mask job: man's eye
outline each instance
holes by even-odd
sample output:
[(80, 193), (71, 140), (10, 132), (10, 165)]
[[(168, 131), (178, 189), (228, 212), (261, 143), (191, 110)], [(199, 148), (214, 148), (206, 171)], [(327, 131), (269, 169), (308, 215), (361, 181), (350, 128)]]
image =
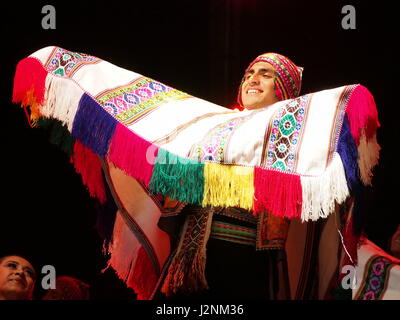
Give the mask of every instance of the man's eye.
[(13, 268), (16, 268), (18, 266), (14, 263), (9, 263), (8, 262), (7, 267)]
[(32, 271), (28, 269), (24, 271), (31, 277), (35, 276), (34, 275), (33, 271)]

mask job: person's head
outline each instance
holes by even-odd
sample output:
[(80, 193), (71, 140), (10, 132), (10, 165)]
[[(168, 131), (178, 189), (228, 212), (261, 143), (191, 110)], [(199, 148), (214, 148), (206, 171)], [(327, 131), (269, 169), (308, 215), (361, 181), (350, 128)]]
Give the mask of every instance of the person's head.
[(250, 64), (246, 70), (239, 88), (238, 99), (237, 99), (240, 106), (246, 109), (258, 109), (270, 105), (279, 101), (298, 97), (301, 89), (302, 72), (303, 68), (295, 65), (291, 60), (284, 56), (276, 53), (266, 53), (259, 56), (253, 61)]
[(35, 284), (36, 276), (35, 270), (30, 262), (21, 256), (15, 255), (8, 255), (0, 258), (0, 300), (28, 300), (32, 299), (33, 292)]

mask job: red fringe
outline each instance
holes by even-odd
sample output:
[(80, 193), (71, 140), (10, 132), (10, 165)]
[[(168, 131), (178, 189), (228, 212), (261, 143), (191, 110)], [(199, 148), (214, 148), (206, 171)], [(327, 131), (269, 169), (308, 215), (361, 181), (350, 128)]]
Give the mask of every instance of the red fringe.
[(361, 135), (361, 130), (365, 128), (366, 135), (368, 139), (372, 138), (380, 124), (378, 119), (378, 115), (375, 102), (373, 96), (367, 88), (361, 85), (357, 85), (355, 89), (352, 92), (346, 108), (346, 112), (348, 116), (350, 127), (351, 133), (358, 147)]
[(77, 173), (81, 174), (82, 178), (83, 184), (87, 186), (90, 196), (95, 197), (103, 204), (106, 200), (106, 195), (104, 186), (103, 182), (102, 169), (101, 163), (97, 155), (88, 148), (83, 145), (79, 140), (76, 140), (74, 146), (74, 153), (71, 158), (71, 162), (73, 162)]
[(111, 162), (117, 167), (122, 170), (130, 176), (142, 182), (147, 186), (149, 185), (153, 171), (154, 163), (158, 151), (158, 147), (140, 137), (120, 123), (118, 123), (110, 145), (108, 157)]
[(267, 211), (276, 216), (291, 218), (301, 217), (302, 201), (302, 188), (300, 178), (300, 176), (286, 173), (275, 170), (269, 170), (255, 167), (254, 178), (255, 195), (254, 204), (254, 213), (258, 213), (262, 211)]
[(29, 100), (28, 92), (32, 90), (37, 104), (44, 104), (45, 88), (45, 81), (47, 73), (40, 61), (35, 58), (29, 57), (24, 59), (19, 62), (16, 68), (16, 72), (14, 78), (14, 82), (12, 102), (15, 103), (20, 103), (24, 106), (28, 105), (30, 101)]
[(154, 270), (152, 262), (142, 246), (139, 250), (138, 255), (133, 271), (130, 272), (129, 278), (127, 282), (127, 286), (133, 289), (137, 295), (137, 300), (149, 300), (155, 287), (157, 283), (158, 278)]

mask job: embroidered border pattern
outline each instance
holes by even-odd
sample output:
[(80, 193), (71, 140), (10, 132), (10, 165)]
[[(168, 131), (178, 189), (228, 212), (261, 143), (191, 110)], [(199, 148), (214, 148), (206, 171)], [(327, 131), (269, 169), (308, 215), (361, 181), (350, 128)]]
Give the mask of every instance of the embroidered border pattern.
[(332, 126), (330, 142), (327, 160), (326, 161), (326, 168), (332, 160), (334, 153), (337, 149), (337, 148), (345, 114), (346, 107), (349, 100), (351, 94), (356, 86), (357, 85), (350, 85), (345, 87), (340, 96), (337, 106), (333, 124)]
[(230, 138), (236, 129), (245, 122), (256, 114), (262, 111), (264, 109), (259, 109), (254, 112), (244, 117), (239, 117), (231, 119), (220, 124), (211, 129), (204, 137), (201, 142), (194, 144), (189, 153), (189, 158), (197, 160), (204, 160), (220, 162), (224, 162), (225, 159), (229, 141)]
[(50, 73), (64, 77), (70, 78), (84, 65), (97, 63), (101, 61), (99, 58), (85, 54), (68, 51), (59, 47), (55, 47), (47, 60), (45, 64), (45, 69)]
[(303, 131), (304, 124), (307, 117), (309, 104), (311, 96), (307, 94), (295, 99), (291, 101), (281, 108), (277, 112), (270, 125), (266, 139), (267, 140), (266, 147), (262, 161), (263, 166), (268, 167), (276, 168), (284, 171), (293, 172), (296, 168), (298, 157), (298, 151)]
[(388, 280), (390, 265), (394, 263), (388, 259), (381, 256), (375, 256), (371, 257), (366, 265), (365, 273), (363, 279), (363, 284), (355, 300), (380, 300), (384, 293), (385, 293)]
[(202, 142), (195, 144), (190, 153), (190, 158), (200, 160), (207, 160), (220, 162), (224, 162), (224, 151), (227, 141), (231, 135), (235, 126), (239, 124), (243, 120), (240, 118), (236, 118), (228, 121), (219, 125), (212, 129)]
[(193, 97), (183, 92), (179, 91), (161, 83), (146, 77), (141, 77), (125, 85), (102, 92), (96, 96), (96, 100), (103, 106), (105, 110), (115, 117), (118, 121), (125, 125), (130, 125), (136, 122), (153, 111), (162, 104), (174, 100), (178, 100)]

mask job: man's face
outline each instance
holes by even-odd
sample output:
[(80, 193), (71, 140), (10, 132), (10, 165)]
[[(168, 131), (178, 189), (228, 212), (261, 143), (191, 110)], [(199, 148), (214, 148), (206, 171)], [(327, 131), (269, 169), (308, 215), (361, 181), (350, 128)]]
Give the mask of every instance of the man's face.
[(243, 106), (247, 109), (256, 109), (264, 107), (272, 104), (278, 101), (277, 97), (275, 96), (274, 87), (275, 69), (272, 65), (267, 62), (260, 61), (256, 63), (245, 73), (244, 77), (244, 81), (241, 88), (241, 94)]
[(35, 281), (35, 274), (34, 269), (30, 263), (22, 257), (16, 256), (7, 256), (1, 260), (0, 267), (0, 299), (6, 299), (21, 300), (30, 299), (32, 295), (33, 290)]

